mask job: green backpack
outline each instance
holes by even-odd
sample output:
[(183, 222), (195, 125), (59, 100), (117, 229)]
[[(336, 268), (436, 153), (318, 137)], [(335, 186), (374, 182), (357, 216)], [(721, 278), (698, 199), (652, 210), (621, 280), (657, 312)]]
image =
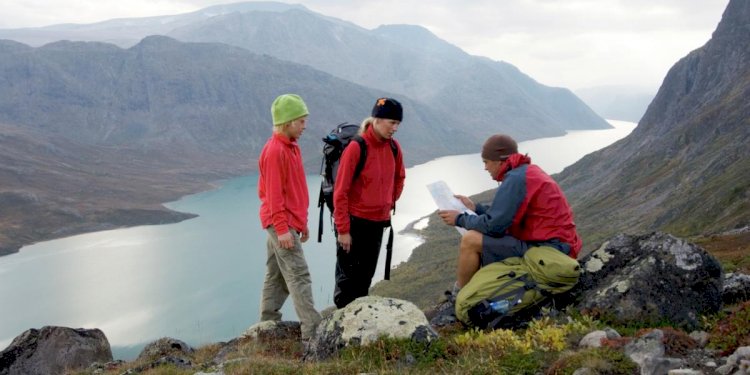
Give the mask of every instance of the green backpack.
[(529, 307), (537, 305), (551, 295), (568, 291), (577, 283), (581, 272), (579, 263), (574, 259), (554, 248), (545, 246), (530, 247), (523, 257), (513, 257), (482, 267), (460, 291), (456, 298), (455, 308), (457, 319), (469, 325), (484, 328), (496, 328), (500, 322)]

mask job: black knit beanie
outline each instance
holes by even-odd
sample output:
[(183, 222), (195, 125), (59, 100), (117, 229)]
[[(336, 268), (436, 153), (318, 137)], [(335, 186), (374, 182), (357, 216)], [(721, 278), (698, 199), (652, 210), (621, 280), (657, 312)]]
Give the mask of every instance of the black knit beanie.
[(372, 110), (371, 116), (377, 118), (390, 119), (398, 121), (402, 121), (403, 113), (402, 107), (400, 103), (396, 100), (391, 98), (384, 97), (377, 100)]

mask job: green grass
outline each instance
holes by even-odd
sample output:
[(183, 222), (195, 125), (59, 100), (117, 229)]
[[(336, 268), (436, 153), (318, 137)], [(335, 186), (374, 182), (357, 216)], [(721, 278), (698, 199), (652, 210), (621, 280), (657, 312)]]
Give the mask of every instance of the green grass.
[[(440, 337), (428, 343), (421, 343), (406, 339), (396, 339), (384, 337), (369, 345), (360, 347), (356, 346), (344, 348), (334, 358), (317, 362), (302, 362), (303, 348), (296, 339), (279, 339), (265, 342), (247, 339), (227, 356), (223, 368), (224, 374), (352, 374), (367, 373), (390, 374), (430, 374), (441, 373), (482, 374), (534, 374), (542, 372), (563, 354), (569, 352), (568, 336), (574, 336), (578, 341), (582, 330), (592, 329), (591, 319), (564, 324), (555, 322), (550, 319), (544, 319), (532, 323), (527, 330), (468, 331), (458, 326), (448, 327), (440, 331)], [(142, 369), (142, 374), (157, 375), (179, 375), (214, 371), (212, 360), (220, 349), (216, 344), (197, 349), (189, 358), (196, 368), (188, 370), (169, 365), (148, 368), (150, 362), (131, 362), (103, 373), (110, 375), (121, 374), (131, 369)], [(90, 373), (80, 371), (80, 375)]]
[[(226, 375), (253, 374), (357, 374), (366, 373), (389, 374), (527, 374), (568, 375), (583, 367), (591, 369), (594, 373), (623, 375), (640, 373), (638, 367), (622, 350), (622, 344), (642, 335), (654, 328), (660, 328), (665, 334), (666, 355), (681, 357), (697, 345), (685, 332), (666, 327), (623, 327), (609, 325), (582, 315), (554, 318), (547, 317), (532, 321), (526, 329), (485, 331), (469, 330), (457, 325), (439, 329), (440, 337), (428, 343), (419, 343), (406, 339), (380, 338), (368, 346), (343, 348), (335, 357), (323, 361), (307, 362), (302, 361), (303, 347), (296, 338), (263, 341), (246, 339), (226, 356), (222, 370)], [(735, 312), (729, 315), (721, 313), (705, 319), (707, 326), (703, 328), (713, 331), (710, 341), (712, 346), (723, 351), (747, 344), (750, 339), (748, 328), (748, 302), (735, 308)], [(179, 375), (218, 371), (212, 360), (221, 348), (217, 345), (209, 345), (197, 349), (189, 358), (194, 365), (193, 369), (181, 369), (169, 364), (149, 369), (150, 362), (130, 362), (102, 373), (106, 375), (124, 374), (131, 369), (140, 369), (145, 375)], [(599, 348), (578, 348), (577, 344), (585, 334), (609, 326), (624, 336), (621, 340), (612, 340)], [(78, 375), (93, 375), (93, 370), (74, 373)]]

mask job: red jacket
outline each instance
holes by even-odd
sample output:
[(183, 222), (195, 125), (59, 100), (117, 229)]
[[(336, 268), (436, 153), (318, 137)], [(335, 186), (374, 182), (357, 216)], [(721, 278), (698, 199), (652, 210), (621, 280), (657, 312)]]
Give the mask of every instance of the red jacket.
[(349, 215), (373, 221), (385, 221), (390, 219), (390, 211), (395, 207), (395, 203), (400, 196), (404, 186), (405, 172), (401, 148), (397, 141), (393, 139), (398, 151), (395, 161), (389, 140), (379, 140), (374, 133), (373, 127), (369, 126), (362, 136), (367, 146), (367, 154), (365, 164), (357, 179), (352, 181), (355, 168), (360, 158), (360, 147), (358, 142), (350, 142), (341, 156), (334, 192), (334, 221), (339, 234), (347, 234), (350, 230), (350, 222)]
[(539, 167), (533, 164), (527, 156), (517, 153), (510, 156), (504, 168), (495, 179), (502, 182), (496, 193), (491, 206), (476, 205), (476, 215), (460, 214), (456, 220), (456, 225), (494, 237), (500, 237), (507, 233), (518, 239), (532, 243), (540, 243), (558, 241), (568, 245), (570, 250), (568, 255), (575, 259), (583, 244), (577, 233), (572, 211), (559, 185)]
[(266, 143), (259, 157), (259, 169), (258, 194), (261, 201), (260, 212), (260, 218), (263, 229), (272, 225), (279, 236), (289, 232), (289, 227), (301, 232), (307, 228), (309, 197), (302, 157), (297, 142), (275, 132)]

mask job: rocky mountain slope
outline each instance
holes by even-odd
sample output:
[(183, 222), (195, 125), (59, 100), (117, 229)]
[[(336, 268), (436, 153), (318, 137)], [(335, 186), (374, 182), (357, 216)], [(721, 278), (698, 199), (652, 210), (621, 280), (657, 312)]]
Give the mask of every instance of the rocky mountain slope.
[[(274, 97), (284, 92), (297, 92), (306, 99), (311, 112), (307, 136), (300, 140), (303, 153), (311, 167), (319, 164), (320, 138), (336, 124), (347, 120), (356, 122), (365, 117), (374, 99), (383, 93), (348, 82), (311, 68), (221, 44), (183, 43), (166, 37), (153, 36), (126, 50), (113, 45), (93, 42), (56, 42), (36, 49), (10, 41), (0, 41), (0, 121), (36, 130), (43, 135), (69, 138), (85, 144), (119, 147), (125, 146), (147, 150), (180, 150), (212, 153), (234, 166), (254, 170), (254, 160), (271, 131), (269, 109)], [(452, 129), (450, 125), (456, 119), (436, 112), (418, 102), (403, 97), (408, 125), (400, 129), (399, 139), (410, 152), (406, 155), (408, 162), (424, 161), (445, 154), (474, 150), (474, 144), (464, 129)], [(441, 150), (426, 145), (445, 145)]]
[(729, 3), (711, 40), (676, 63), (670, 70), (656, 96), (637, 127), (630, 135), (611, 146), (589, 155), (566, 169), (556, 177), (568, 195), (576, 214), (576, 220), (589, 250), (605, 238), (618, 231), (634, 233), (646, 230), (662, 230), (679, 235), (691, 235), (716, 232), (746, 226), (750, 221), (750, 138), (750, 1), (734, 0)]
[(169, 223), (195, 216), (166, 210), (161, 204), (192, 192), (211, 188), (208, 181), (221, 179), (235, 173), (223, 160), (208, 153), (201, 153), (202, 163), (197, 167), (191, 161), (197, 157), (197, 153), (148, 151), (140, 149), (89, 145), (61, 137), (48, 137), (36, 131), (4, 124), (0, 124), (0, 239), (0, 256), (17, 251), (20, 246), (42, 240), (66, 236), (88, 231), (110, 229), (124, 226)]

